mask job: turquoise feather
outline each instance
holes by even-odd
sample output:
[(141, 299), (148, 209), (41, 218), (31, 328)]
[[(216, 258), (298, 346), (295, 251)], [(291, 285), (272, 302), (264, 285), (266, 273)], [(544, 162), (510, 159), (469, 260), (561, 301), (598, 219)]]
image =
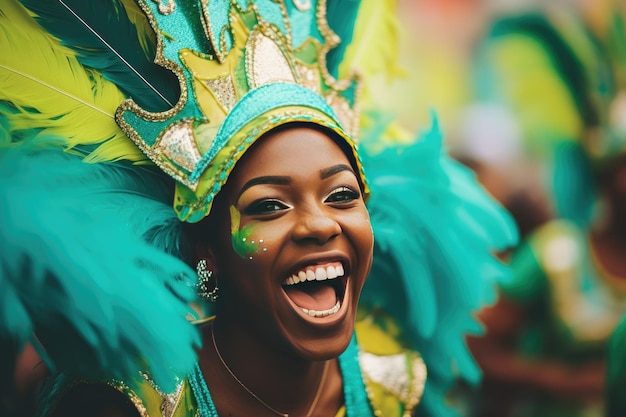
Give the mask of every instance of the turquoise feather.
[(496, 300), (496, 283), (509, 277), (509, 270), (492, 254), (515, 244), (517, 240), (517, 230), (510, 215), (479, 187), (471, 171), (447, 157), (443, 149), (442, 136), (435, 119), (431, 131), (424, 134), (412, 146), (388, 147), (378, 154), (368, 153), (368, 145), (372, 140), (365, 131), (363, 161), (373, 193), (368, 203), (375, 237), (374, 262), (361, 298), (362, 304), (384, 310), (398, 321), (408, 341), (424, 358), (429, 374), (421, 409), (428, 410), (427, 415), (445, 416), (453, 412), (443, 405), (446, 391), (458, 376), (474, 384), (482, 375), (465, 344), (465, 335), (481, 333), (481, 327), (473, 315), (483, 306)]
[(328, 0), (326, 4), (328, 25), (339, 37), (342, 40), (340, 44), (328, 52), (326, 59), (327, 66), (329, 71), (335, 78), (339, 78), (339, 66), (343, 59), (346, 49), (352, 40), (356, 20), (361, 0)]
[(174, 388), (174, 377), (190, 371), (196, 359), (194, 347), (200, 343), (197, 331), (187, 320), (188, 303), (195, 299), (195, 274), (185, 263), (167, 253), (180, 251), (178, 244), (167, 239), (151, 242), (155, 236), (180, 235), (180, 224), (168, 203), (171, 197), (160, 174), (148, 168), (131, 167), (123, 164), (85, 164), (78, 157), (28, 141), (18, 146), (0, 149), (0, 262), (0, 284), (3, 302), (0, 308), (0, 335), (9, 335), (19, 349), (29, 340), (41, 349), (50, 366), (84, 378), (118, 378), (133, 380), (144, 367), (165, 391)]
[[(51, 34), (59, 39), (63, 45), (75, 50), (79, 61), (85, 66), (97, 70), (107, 79), (115, 83), (127, 96), (131, 97), (142, 107), (153, 112), (170, 110), (178, 100), (180, 92), (178, 81), (172, 72), (153, 63), (155, 56), (155, 46), (145, 39), (139, 39), (137, 28), (129, 19), (125, 8), (119, 0), (95, 0), (91, 1), (77, 0), (52, 1), (32, 0), (20, 0), (22, 4), (34, 13), (37, 21)], [(144, 51), (141, 45), (149, 45), (149, 49)]]

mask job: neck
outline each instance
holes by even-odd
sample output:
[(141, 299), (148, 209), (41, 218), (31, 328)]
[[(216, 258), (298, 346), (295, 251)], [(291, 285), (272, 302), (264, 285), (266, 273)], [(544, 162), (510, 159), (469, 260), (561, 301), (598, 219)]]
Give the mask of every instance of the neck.
[(333, 415), (343, 402), (340, 370), (336, 360), (327, 361), (311, 361), (285, 354), (275, 347), (259, 342), (250, 331), (237, 331), (237, 326), (231, 326), (216, 319), (211, 323), (207, 324), (203, 330), (203, 348), (200, 354), (200, 364), (218, 410), (223, 415), (241, 415), (276, 416), (278, 412), (294, 417), (325, 415)]

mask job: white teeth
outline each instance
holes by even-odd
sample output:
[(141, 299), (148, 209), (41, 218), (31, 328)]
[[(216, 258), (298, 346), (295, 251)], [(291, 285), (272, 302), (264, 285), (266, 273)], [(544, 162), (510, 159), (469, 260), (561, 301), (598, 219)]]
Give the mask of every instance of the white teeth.
[(335, 305), (331, 308), (326, 310), (316, 311), (316, 310), (301, 308), (302, 311), (312, 317), (325, 317), (334, 314), (338, 312), (340, 308), (340, 301), (337, 301)]
[(324, 267), (317, 267), (314, 269), (306, 269), (299, 271), (295, 274), (287, 278), (283, 284), (284, 285), (294, 285), (302, 282), (311, 281), (321, 281), (344, 276), (344, 267), (339, 263), (338, 263)]
[(311, 270), (307, 270), (306, 273), (306, 277), (308, 281), (311, 281), (315, 280), (316, 276), (315, 277), (315, 272), (314, 272)]
[(327, 278), (327, 274), (325, 269), (323, 268), (317, 268), (315, 272), (315, 274), (316, 280), (321, 281), (326, 280)]
[(326, 271), (327, 275), (327, 278), (330, 279), (336, 278), (338, 274), (334, 266), (329, 266)]

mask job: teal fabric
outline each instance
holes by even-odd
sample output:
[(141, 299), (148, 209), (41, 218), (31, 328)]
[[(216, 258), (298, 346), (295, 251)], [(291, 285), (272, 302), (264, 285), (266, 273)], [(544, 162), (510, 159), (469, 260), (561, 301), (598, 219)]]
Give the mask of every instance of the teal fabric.
[(318, 110), (332, 118), (339, 127), (340, 125), (334, 112), (321, 96), (309, 89), (299, 85), (290, 83), (272, 83), (255, 89), (246, 94), (234, 107), (229, 113), (214, 140), (212, 148), (204, 155), (190, 176), (191, 181), (196, 181), (204, 171), (210, 162), (231, 137), (252, 120), (274, 109), (291, 106), (303, 106)]

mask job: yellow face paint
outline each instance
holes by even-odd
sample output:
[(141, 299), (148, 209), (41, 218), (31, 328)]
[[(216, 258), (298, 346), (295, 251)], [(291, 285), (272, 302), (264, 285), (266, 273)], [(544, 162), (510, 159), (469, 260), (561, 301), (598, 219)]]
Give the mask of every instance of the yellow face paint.
[(249, 239), (249, 237), (252, 232), (252, 226), (246, 226), (240, 230), (240, 214), (235, 206), (231, 205), (230, 207), (231, 229), (231, 238), (233, 249), (240, 257), (245, 258), (258, 251), (258, 246), (255, 241)]

